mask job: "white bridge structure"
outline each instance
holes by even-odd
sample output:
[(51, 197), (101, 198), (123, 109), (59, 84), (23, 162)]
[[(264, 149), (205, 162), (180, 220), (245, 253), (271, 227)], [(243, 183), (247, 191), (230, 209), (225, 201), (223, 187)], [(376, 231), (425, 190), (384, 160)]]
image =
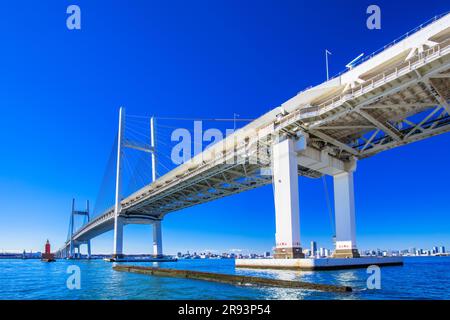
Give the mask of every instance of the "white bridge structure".
[(275, 246), (274, 257), (279, 258), (303, 258), (300, 236), (300, 219), (298, 189), (299, 175), (316, 178), (326, 175), (332, 176), (334, 183), (335, 257), (359, 257), (355, 233), (354, 177), (358, 161), (384, 151), (450, 131), (450, 13), (435, 18), (355, 64), (345, 72), (321, 84), (301, 92), (289, 100), (238, 130), (166, 174), (157, 178), (153, 172), (153, 182), (125, 198), (121, 199), (121, 179), (122, 153), (124, 148), (133, 148), (151, 153), (153, 164), (157, 161), (153, 133), (148, 146), (139, 146), (122, 139), (122, 129), (126, 118), (124, 109), (120, 109), (115, 205), (73, 232), (70, 238), (56, 254), (60, 257), (74, 257), (74, 249), (103, 233), (114, 229), (113, 258), (123, 257), (123, 227), (128, 224), (153, 224), (153, 255), (158, 257), (163, 255), (161, 223), (168, 213), (273, 183), (276, 221)]

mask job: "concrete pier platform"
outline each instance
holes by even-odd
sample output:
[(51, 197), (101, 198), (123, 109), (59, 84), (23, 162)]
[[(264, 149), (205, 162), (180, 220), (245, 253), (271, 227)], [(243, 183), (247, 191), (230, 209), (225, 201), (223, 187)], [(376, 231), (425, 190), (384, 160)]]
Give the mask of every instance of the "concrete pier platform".
[(365, 268), (371, 265), (384, 266), (399, 266), (403, 265), (403, 257), (361, 257), (359, 258), (318, 258), (282, 259), (235, 259), (235, 266), (239, 268), (251, 268), (274, 269), (306, 270), (335, 270), (342, 269)]

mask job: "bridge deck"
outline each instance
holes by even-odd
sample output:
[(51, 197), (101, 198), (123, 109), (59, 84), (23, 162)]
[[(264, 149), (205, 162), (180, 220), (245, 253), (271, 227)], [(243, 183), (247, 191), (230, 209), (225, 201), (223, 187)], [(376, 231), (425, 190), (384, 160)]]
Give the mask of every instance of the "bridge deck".
[[(361, 159), (372, 156), (382, 151), (440, 134), (450, 130), (450, 14), (447, 14), (414, 34), (395, 44), (349, 71), (329, 81), (304, 91), (226, 138), (158, 179), (156, 182), (144, 187), (122, 201), (122, 215), (127, 223), (150, 223), (155, 219), (161, 219), (168, 213), (209, 201), (255, 188), (271, 183), (271, 176), (263, 174), (262, 169), (270, 167), (271, 159), (271, 145), (277, 134), (295, 135), (300, 131), (308, 135), (308, 153), (325, 151), (338, 162), (346, 163), (353, 159)], [(84, 241), (113, 228), (114, 210), (110, 209), (81, 228), (75, 235), (75, 240)], [(299, 162), (299, 174), (311, 177), (318, 177), (329, 172), (319, 170), (309, 162)]]

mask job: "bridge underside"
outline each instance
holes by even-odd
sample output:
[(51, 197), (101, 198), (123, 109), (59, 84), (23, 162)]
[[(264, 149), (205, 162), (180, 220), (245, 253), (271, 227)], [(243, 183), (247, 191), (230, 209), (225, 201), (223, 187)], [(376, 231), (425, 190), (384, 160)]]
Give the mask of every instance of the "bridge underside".
[[(129, 208), (125, 202), (123, 206), (123, 215), (128, 216), (149, 215), (158, 219), (169, 213), (214, 200), (260, 187), (272, 183), (272, 177), (270, 173), (270, 159), (268, 163), (262, 163), (256, 164), (242, 163), (219, 166), (205, 171), (197, 175), (196, 179), (189, 180), (178, 182), (176, 187), (168, 189), (145, 200)], [(310, 177), (320, 177), (320, 173), (301, 166), (298, 166), (298, 174)]]

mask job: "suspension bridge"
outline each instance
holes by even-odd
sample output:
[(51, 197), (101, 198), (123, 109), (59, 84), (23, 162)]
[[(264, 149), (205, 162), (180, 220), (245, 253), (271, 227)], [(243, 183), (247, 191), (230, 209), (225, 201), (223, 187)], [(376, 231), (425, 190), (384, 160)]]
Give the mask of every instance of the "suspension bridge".
[[(73, 206), (67, 242), (57, 251), (57, 258), (75, 258), (81, 245), (87, 245), (90, 256), (90, 239), (110, 230), (114, 230), (113, 259), (123, 258), (123, 227), (128, 224), (153, 224), (153, 253), (156, 258), (163, 256), (161, 224), (166, 214), (273, 183), (274, 190), (276, 225), (274, 258), (302, 258), (298, 188), (298, 175), (314, 178), (332, 175), (334, 184), (335, 257), (359, 257), (356, 240), (353, 174), (356, 170), (357, 161), (388, 150), (450, 131), (450, 14), (446, 13), (430, 20), (371, 55), (355, 62), (344, 72), (321, 84), (303, 91), (284, 103), (207, 147), (178, 163), (173, 160), (173, 149), (170, 156), (160, 148), (169, 142), (161, 137), (158, 126), (163, 119), (132, 116), (127, 116), (124, 108), (120, 109), (117, 137), (110, 161), (115, 173), (113, 182), (107, 185), (115, 188), (107, 195), (112, 199), (109, 207), (94, 210), (94, 214), (90, 216), (89, 205), (79, 211)], [(125, 192), (124, 178), (128, 171), (133, 191)], [(75, 228), (75, 216), (82, 216), (85, 220), (79, 228)], [(129, 164), (131, 152), (138, 154), (137, 159), (135, 165)], [(177, 129), (161, 126), (165, 130)]]

